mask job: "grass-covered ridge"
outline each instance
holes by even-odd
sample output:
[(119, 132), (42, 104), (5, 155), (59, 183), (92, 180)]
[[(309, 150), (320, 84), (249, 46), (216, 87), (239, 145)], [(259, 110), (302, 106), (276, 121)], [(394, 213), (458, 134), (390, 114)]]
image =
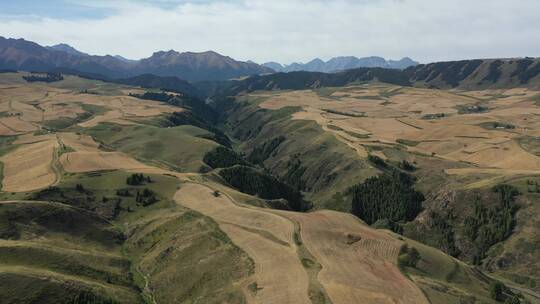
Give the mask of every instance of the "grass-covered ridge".
[[(140, 301), (139, 291), (133, 282), (129, 272), (130, 261), (122, 256), (120, 247), (123, 239), (121, 232), (109, 222), (92, 212), (58, 203), (38, 202), (14, 202), (0, 204), (0, 261), (0, 279), (4, 282), (0, 287), (3, 298), (8, 303), (15, 301), (22, 303), (71, 303), (83, 293), (107, 303), (131, 303)], [(20, 284), (29, 288), (14, 287)], [(44, 279), (48, 277), (54, 280)]]
[(185, 125), (166, 128), (161, 128), (148, 125), (122, 126), (114, 124), (101, 124), (97, 126), (83, 131), (92, 136), (107, 147), (124, 152), (136, 158), (150, 163), (155, 162), (181, 172), (197, 172), (206, 165), (202, 161), (205, 154), (219, 145), (212, 140), (205, 138), (214, 135), (205, 130), (189, 125)]

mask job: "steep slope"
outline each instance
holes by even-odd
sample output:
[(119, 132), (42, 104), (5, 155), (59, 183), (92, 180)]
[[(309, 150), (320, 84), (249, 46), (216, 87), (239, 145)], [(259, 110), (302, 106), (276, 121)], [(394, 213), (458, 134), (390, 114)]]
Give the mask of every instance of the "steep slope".
[(115, 229), (111, 223), (92, 212), (58, 203), (21, 201), (0, 202), (0, 282), (0, 291), (3, 303), (83, 303), (84, 298), (100, 303), (131, 303), (141, 301), (139, 293), (129, 274), (130, 262), (120, 253), (121, 233)]

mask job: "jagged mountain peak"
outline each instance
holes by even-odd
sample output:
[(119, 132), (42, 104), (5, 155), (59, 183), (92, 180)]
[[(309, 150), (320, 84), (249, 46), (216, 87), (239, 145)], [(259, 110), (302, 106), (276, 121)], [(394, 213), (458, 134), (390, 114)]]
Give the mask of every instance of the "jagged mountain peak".
[(276, 62), (269, 62), (262, 65), (279, 72), (305, 71), (322, 72), (334, 72), (363, 67), (375, 67), (399, 69), (404, 69), (419, 64), (408, 57), (405, 57), (397, 61), (391, 60), (387, 60), (382, 57), (376, 56), (372, 56), (359, 58), (354, 56), (338, 56), (332, 58), (325, 62), (319, 58), (315, 58), (307, 63), (298, 63), (296, 62), (289, 65), (283, 65)]
[(69, 54), (74, 55), (89, 56), (88, 54), (80, 51), (68, 44), (64, 43), (60, 43), (55, 45), (45, 47), (48, 49), (65, 52)]

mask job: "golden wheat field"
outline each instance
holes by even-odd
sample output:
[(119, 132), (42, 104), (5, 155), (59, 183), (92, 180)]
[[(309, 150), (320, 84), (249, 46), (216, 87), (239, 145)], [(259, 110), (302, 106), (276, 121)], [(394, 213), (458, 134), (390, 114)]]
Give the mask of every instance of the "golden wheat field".
[(4, 191), (11, 192), (24, 192), (44, 188), (53, 184), (58, 180), (58, 168), (55, 167), (56, 151), (58, 144), (56, 138), (52, 136), (41, 141), (27, 143), (22, 145), (0, 158), (4, 165), (2, 186)]

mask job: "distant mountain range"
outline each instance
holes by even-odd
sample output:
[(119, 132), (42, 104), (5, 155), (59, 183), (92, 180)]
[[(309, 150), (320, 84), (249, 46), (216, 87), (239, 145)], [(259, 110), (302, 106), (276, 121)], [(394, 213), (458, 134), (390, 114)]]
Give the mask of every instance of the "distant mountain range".
[[(50, 71), (115, 82), (180, 91), (191, 95), (202, 96), (202, 91), (216, 91), (223, 87), (234, 87), (239, 90), (312, 88), (319, 86), (337, 86), (356, 81), (377, 81), (434, 88), (450, 88), (457, 87), (465, 89), (496, 88), (523, 86), (540, 89), (540, 58), (531, 58), (468, 60), (419, 64), (408, 57), (395, 61), (377, 57), (337, 57), (327, 61), (315, 59), (305, 64), (296, 63), (286, 66), (273, 62), (260, 65), (250, 61), (246, 62), (238, 61), (211, 51), (198, 53), (190, 52), (179, 53), (173, 50), (155, 52), (152, 56), (139, 60), (130, 60), (118, 55), (97, 56), (84, 53), (66, 44), (60, 44), (45, 47), (33, 42), (22, 39), (7, 39), (0, 36), (0, 70), (17, 70), (46, 72)], [(245, 79), (247, 75), (252, 76), (244, 81), (225, 81), (233, 79)]]
[(326, 73), (337, 72), (345, 70), (365, 67), (374, 68), (405, 69), (409, 67), (418, 65), (419, 63), (407, 57), (401, 59), (396, 61), (392, 60), (387, 60), (381, 57), (375, 57), (377, 56), (359, 58), (352, 56), (343, 56), (339, 57), (335, 57), (325, 62), (321, 59), (317, 58), (307, 63), (294, 63), (286, 66), (276, 62), (267, 62), (262, 65), (278, 72), (308, 71), (315, 72), (324, 72)]
[(147, 74), (154, 74), (158, 76), (175, 76), (191, 82), (207, 80), (224, 80), (254, 75), (275, 72), (271, 69), (251, 62), (238, 61), (211, 51), (199, 53), (188, 52), (180, 53), (172, 50), (155, 52), (151, 57), (139, 60), (129, 60), (118, 55), (95, 56), (81, 52), (66, 44), (61, 44), (45, 47), (33, 42), (22, 39), (7, 39), (0, 36), (0, 69), (10, 69), (32, 71), (48, 71), (60, 68), (75, 70), (86, 73), (99, 74), (111, 78), (124, 78)]

